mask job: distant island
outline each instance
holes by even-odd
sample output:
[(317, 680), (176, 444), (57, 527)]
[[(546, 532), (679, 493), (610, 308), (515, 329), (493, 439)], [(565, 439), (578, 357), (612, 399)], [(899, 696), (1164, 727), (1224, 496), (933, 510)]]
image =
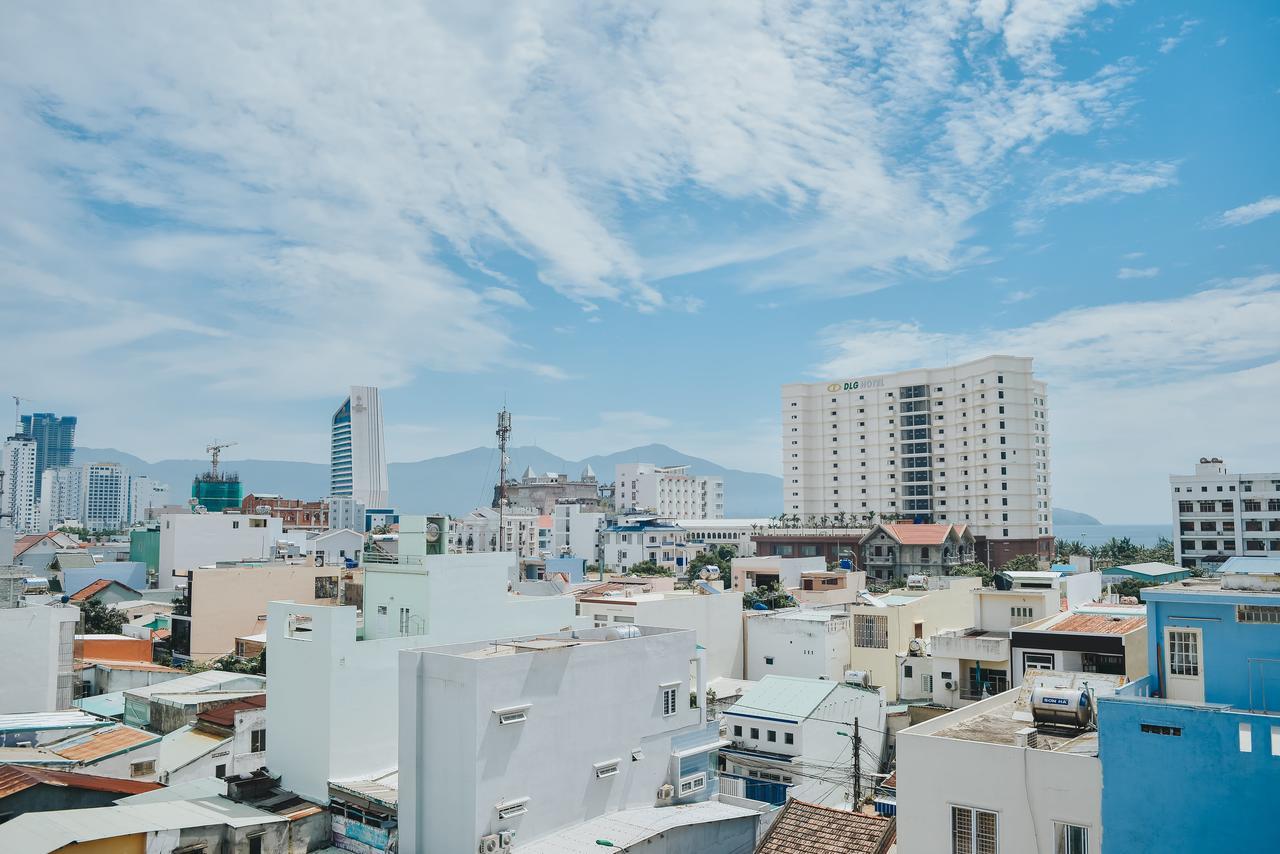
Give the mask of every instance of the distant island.
[(1058, 525), (1102, 525), (1100, 521), (1091, 515), (1067, 509), (1054, 507), (1052, 510), (1053, 524)]

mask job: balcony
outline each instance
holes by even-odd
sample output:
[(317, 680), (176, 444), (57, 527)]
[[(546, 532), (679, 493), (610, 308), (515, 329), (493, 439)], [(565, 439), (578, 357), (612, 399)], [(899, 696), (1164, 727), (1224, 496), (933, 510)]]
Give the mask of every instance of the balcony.
[(977, 661), (1008, 661), (1010, 653), (1010, 640), (1008, 635), (970, 628), (962, 630), (950, 631), (937, 634), (931, 638), (929, 653), (936, 658), (946, 658), (967, 659)]

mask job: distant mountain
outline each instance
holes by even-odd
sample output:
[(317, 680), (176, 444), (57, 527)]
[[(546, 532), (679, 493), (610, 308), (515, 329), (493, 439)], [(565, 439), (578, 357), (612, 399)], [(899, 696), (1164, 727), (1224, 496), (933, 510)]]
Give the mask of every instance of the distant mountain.
[[(533, 445), (509, 449), (509, 476), (518, 478), (529, 466), (537, 473), (558, 472), (576, 478), (589, 463), (602, 482), (611, 482), (617, 462), (650, 462), (660, 465), (689, 465), (694, 474), (721, 475), (725, 481), (726, 516), (761, 517), (780, 513), (782, 480), (772, 475), (730, 469), (658, 443), (576, 461), (567, 460)], [(421, 461), (388, 464), (392, 505), (406, 512), (446, 512), (456, 515), (489, 504), (498, 469), (497, 448), (479, 448)], [(311, 499), (322, 497), (328, 492), (328, 464), (269, 460), (225, 460), (220, 463), (225, 470), (239, 472), (246, 493), (257, 492)], [(137, 474), (146, 475), (169, 484), (172, 501), (180, 501), (188, 494), (192, 479), (208, 468), (208, 459), (163, 460), (153, 464), (116, 449), (76, 448), (77, 462), (119, 462)]]
[(1054, 507), (1052, 511), (1053, 524), (1058, 525), (1101, 525), (1101, 521), (1090, 515), (1067, 509)]

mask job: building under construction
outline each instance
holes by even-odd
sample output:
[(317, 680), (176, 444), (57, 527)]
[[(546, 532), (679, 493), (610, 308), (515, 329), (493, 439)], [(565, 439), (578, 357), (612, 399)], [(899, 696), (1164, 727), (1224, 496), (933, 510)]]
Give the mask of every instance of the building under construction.
[(242, 502), (242, 486), (237, 473), (219, 469), (219, 458), (221, 451), (235, 443), (215, 444), (208, 445), (207, 451), (211, 454), (211, 465), (210, 470), (196, 477), (193, 481), (191, 497), (194, 505), (203, 506), (209, 513), (220, 513), (228, 509), (240, 511)]

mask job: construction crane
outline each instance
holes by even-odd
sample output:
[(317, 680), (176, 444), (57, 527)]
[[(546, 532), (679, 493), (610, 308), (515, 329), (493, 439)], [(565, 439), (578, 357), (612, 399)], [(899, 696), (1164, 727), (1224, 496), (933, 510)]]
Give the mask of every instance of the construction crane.
[(218, 474), (218, 466), (220, 454), (225, 449), (237, 445), (237, 442), (217, 443), (215, 439), (215, 442), (207, 446), (206, 451), (211, 454), (211, 474), (215, 479)]
[(33, 399), (27, 398), (16, 395), (11, 395), (15, 405), (15, 433), (20, 435), (22, 431), (20, 410), (22, 402), (31, 403), (37, 402)]

